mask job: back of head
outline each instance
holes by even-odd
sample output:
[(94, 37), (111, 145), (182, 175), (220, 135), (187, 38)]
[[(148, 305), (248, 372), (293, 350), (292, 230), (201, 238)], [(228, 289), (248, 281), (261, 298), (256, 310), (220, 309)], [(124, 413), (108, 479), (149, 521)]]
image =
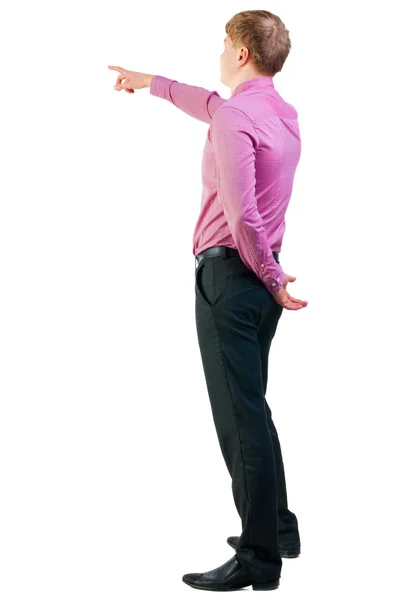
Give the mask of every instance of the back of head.
[(236, 14), (226, 24), (225, 29), (233, 44), (234, 49), (245, 46), (249, 51), (252, 64), (259, 75), (268, 76), (273, 76), (281, 70), (290, 51), (291, 47), (289, 32), (280, 18), (271, 12), (263, 10), (248, 10)]

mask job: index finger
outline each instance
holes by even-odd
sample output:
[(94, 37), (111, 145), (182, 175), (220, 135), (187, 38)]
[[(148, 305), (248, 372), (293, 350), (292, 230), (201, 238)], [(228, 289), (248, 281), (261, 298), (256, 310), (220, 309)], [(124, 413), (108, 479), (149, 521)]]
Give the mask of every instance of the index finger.
[(307, 304), (307, 301), (306, 301), (299, 299), (298, 299), (294, 297), (289, 294), (288, 295), (288, 296), (291, 301), (303, 304)]
[(116, 66), (109, 66), (107, 67), (111, 70), (115, 70), (118, 71), (123, 74), (125, 74), (126, 70), (120, 67)]
[(305, 305), (298, 302), (294, 302), (290, 299), (288, 299), (283, 306), (285, 308), (289, 310), (298, 310), (304, 307), (305, 307)]

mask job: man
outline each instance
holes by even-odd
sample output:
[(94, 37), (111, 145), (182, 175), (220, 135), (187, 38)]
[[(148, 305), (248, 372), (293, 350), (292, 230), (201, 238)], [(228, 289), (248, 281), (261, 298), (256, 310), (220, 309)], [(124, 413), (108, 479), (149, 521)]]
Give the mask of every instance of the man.
[(278, 588), (283, 557), (296, 557), (301, 552), (297, 518), (288, 508), (284, 470), (279, 440), (265, 396), (267, 383), (269, 349), (283, 309), (297, 310), (307, 306), (307, 302), (292, 297), (286, 290), (287, 283), (297, 279), (284, 273), (278, 260), (285, 226), (284, 216), (291, 196), (294, 175), (300, 157), (301, 145), (296, 109), (282, 99), (274, 87), (273, 76), (280, 71), (290, 51), (288, 30), (277, 16), (267, 11), (254, 10), (238, 13), (227, 24), (221, 63), (221, 81), (231, 88), (231, 99), (221, 98), (218, 93), (163, 77), (128, 71), (119, 67), (108, 67), (119, 72), (114, 89), (134, 93), (135, 89), (150, 87), (151, 94), (167, 100), (191, 116), (210, 125), (204, 148), (202, 167), (203, 190), (201, 212), (194, 232), (193, 251), (196, 257), (196, 323), (201, 356), (215, 425), (221, 450), (231, 477), (234, 500), (242, 522), (242, 535), (227, 540), (237, 553), (223, 565), (211, 571), (184, 575), (183, 581), (193, 587), (209, 590), (228, 591), (250, 586), (259, 591)]

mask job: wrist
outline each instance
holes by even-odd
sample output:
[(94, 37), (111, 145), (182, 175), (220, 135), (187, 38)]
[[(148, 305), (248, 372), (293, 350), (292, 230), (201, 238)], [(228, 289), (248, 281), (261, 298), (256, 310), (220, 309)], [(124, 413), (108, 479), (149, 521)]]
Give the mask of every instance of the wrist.
[(147, 74), (146, 73), (145, 82), (145, 86), (150, 88), (152, 80), (154, 76), (155, 75)]

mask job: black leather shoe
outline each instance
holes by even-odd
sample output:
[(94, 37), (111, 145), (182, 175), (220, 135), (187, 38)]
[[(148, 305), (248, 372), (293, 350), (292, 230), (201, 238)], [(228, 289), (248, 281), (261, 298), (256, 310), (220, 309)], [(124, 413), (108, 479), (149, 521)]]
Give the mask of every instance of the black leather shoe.
[[(290, 544), (279, 544), (279, 551), (282, 558), (297, 558), (300, 554), (300, 543), (292, 543)], [(239, 538), (238, 536), (232, 536), (227, 539), (227, 543), (234, 549), (236, 549), (238, 544)]]
[(273, 580), (257, 579), (245, 569), (242, 566), (238, 560), (236, 554), (233, 557), (221, 566), (213, 570), (202, 573), (195, 573), (185, 574), (182, 578), (183, 582), (195, 588), (213, 591), (231, 591), (240, 589), (245, 587), (252, 586), (253, 590), (273, 590), (278, 588), (279, 584), (279, 579)]

